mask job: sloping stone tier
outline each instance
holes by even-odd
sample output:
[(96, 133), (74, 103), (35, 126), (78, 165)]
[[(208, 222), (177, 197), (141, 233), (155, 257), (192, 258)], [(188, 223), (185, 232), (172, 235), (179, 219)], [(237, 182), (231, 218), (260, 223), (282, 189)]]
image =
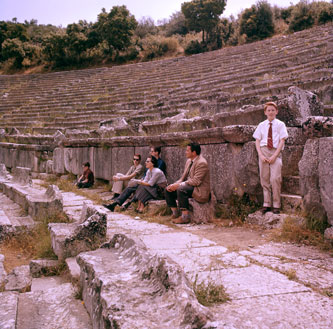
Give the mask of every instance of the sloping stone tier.
[(7, 181), (0, 179), (0, 191), (8, 197), (13, 201), (19, 205), (32, 217), (39, 217), (62, 211), (63, 207), (63, 202), (61, 194), (56, 186), (51, 186), (45, 191), (38, 190), (32, 187), (28, 186), (23, 186), (12, 182), (7, 180)]
[(202, 328), (207, 321), (208, 311), (199, 304), (190, 285), (181, 268), (167, 257), (151, 256), (140, 241), (135, 241), (121, 234), (116, 234), (109, 243), (104, 245), (102, 249), (80, 254), (77, 259), (81, 269), (80, 281), (83, 288), (83, 300), (92, 319), (94, 328), (116, 328), (131, 329), (148, 328), (152, 329), (169, 328)]

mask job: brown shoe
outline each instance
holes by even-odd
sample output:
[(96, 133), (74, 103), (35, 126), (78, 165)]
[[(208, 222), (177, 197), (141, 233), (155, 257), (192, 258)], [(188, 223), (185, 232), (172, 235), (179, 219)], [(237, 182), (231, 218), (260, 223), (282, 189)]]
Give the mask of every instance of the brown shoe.
[(172, 223), (177, 224), (186, 224), (190, 223), (190, 216), (188, 215), (183, 215), (180, 217), (176, 218), (172, 220)]
[(172, 213), (171, 219), (175, 219), (181, 216), (180, 215), (180, 214), (178, 210), (174, 211)]

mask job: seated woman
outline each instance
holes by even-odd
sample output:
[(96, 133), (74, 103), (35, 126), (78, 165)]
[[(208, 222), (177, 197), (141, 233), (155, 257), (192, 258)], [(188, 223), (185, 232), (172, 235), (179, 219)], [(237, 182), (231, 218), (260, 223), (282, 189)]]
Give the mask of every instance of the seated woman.
[(138, 181), (139, 186), (137, 189), (132, 202), (138, 201), (137, 212), (142, 213), (145, 206), (146, 202), (152, 199), (156, 199), (163, 195), (163, 191), (167, 184), (167, 181), (163, 171), (157, 168), (158, 162), (156, 158), (151, 156), (146, 159), (146, 165), (147, 171), (144, 180)]

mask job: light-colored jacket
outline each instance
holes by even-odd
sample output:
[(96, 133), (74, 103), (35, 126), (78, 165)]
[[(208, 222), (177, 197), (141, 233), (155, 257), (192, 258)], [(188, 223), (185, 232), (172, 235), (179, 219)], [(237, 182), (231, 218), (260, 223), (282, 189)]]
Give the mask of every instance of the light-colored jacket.
[(185, 165), (185, 168), (182, 177), (176, 182), (179, 183), (184, 182), (194, 187), (194, 190), (192, 196), (196, 201), (203, 203), (208, 202), (210, 198), (210, 190), (211, 192), (210, 183), (210, 174), (208, 164), (205, 158), (199, 155), (194, 160), (188, 176), (186, 180), (185, 179), (189, 168), (191, 163), (191, 159), (188, 159)]

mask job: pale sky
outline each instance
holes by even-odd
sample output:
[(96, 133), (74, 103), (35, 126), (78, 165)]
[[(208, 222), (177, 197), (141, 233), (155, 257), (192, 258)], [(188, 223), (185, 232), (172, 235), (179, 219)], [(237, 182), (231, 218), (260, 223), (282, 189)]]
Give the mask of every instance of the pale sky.
[[(103, 7), (109, 12), (112, 7), (116, 5), (125, 5), (138, 21), (143, 17), (150, 17), (154, 19), (155, 23), (159, 20), (166, 18), (167, 19), (174, 13), (181, 10), (181, 5), (186, 0), (0, 0), (0, 20), (12, 20), (15, 16), (19, 22), (29, 21), (36, 18), (39, 24), (49, 24), (66, 27), (69, 24), (77, 22), (81, 19), (90, 22), (96, 22), (99, 13)], [(227, 6), (222, 16), (229, 17), (232, 13), (235, 17), (242, 9), (248, 8), (258, 0), (227, 0)], [(295, 4), (299, 2), (298, 0), (269, 0), (268, 2), (272, 5), (276, 4), (280, 7), (287, 7), (291, 4)]]

